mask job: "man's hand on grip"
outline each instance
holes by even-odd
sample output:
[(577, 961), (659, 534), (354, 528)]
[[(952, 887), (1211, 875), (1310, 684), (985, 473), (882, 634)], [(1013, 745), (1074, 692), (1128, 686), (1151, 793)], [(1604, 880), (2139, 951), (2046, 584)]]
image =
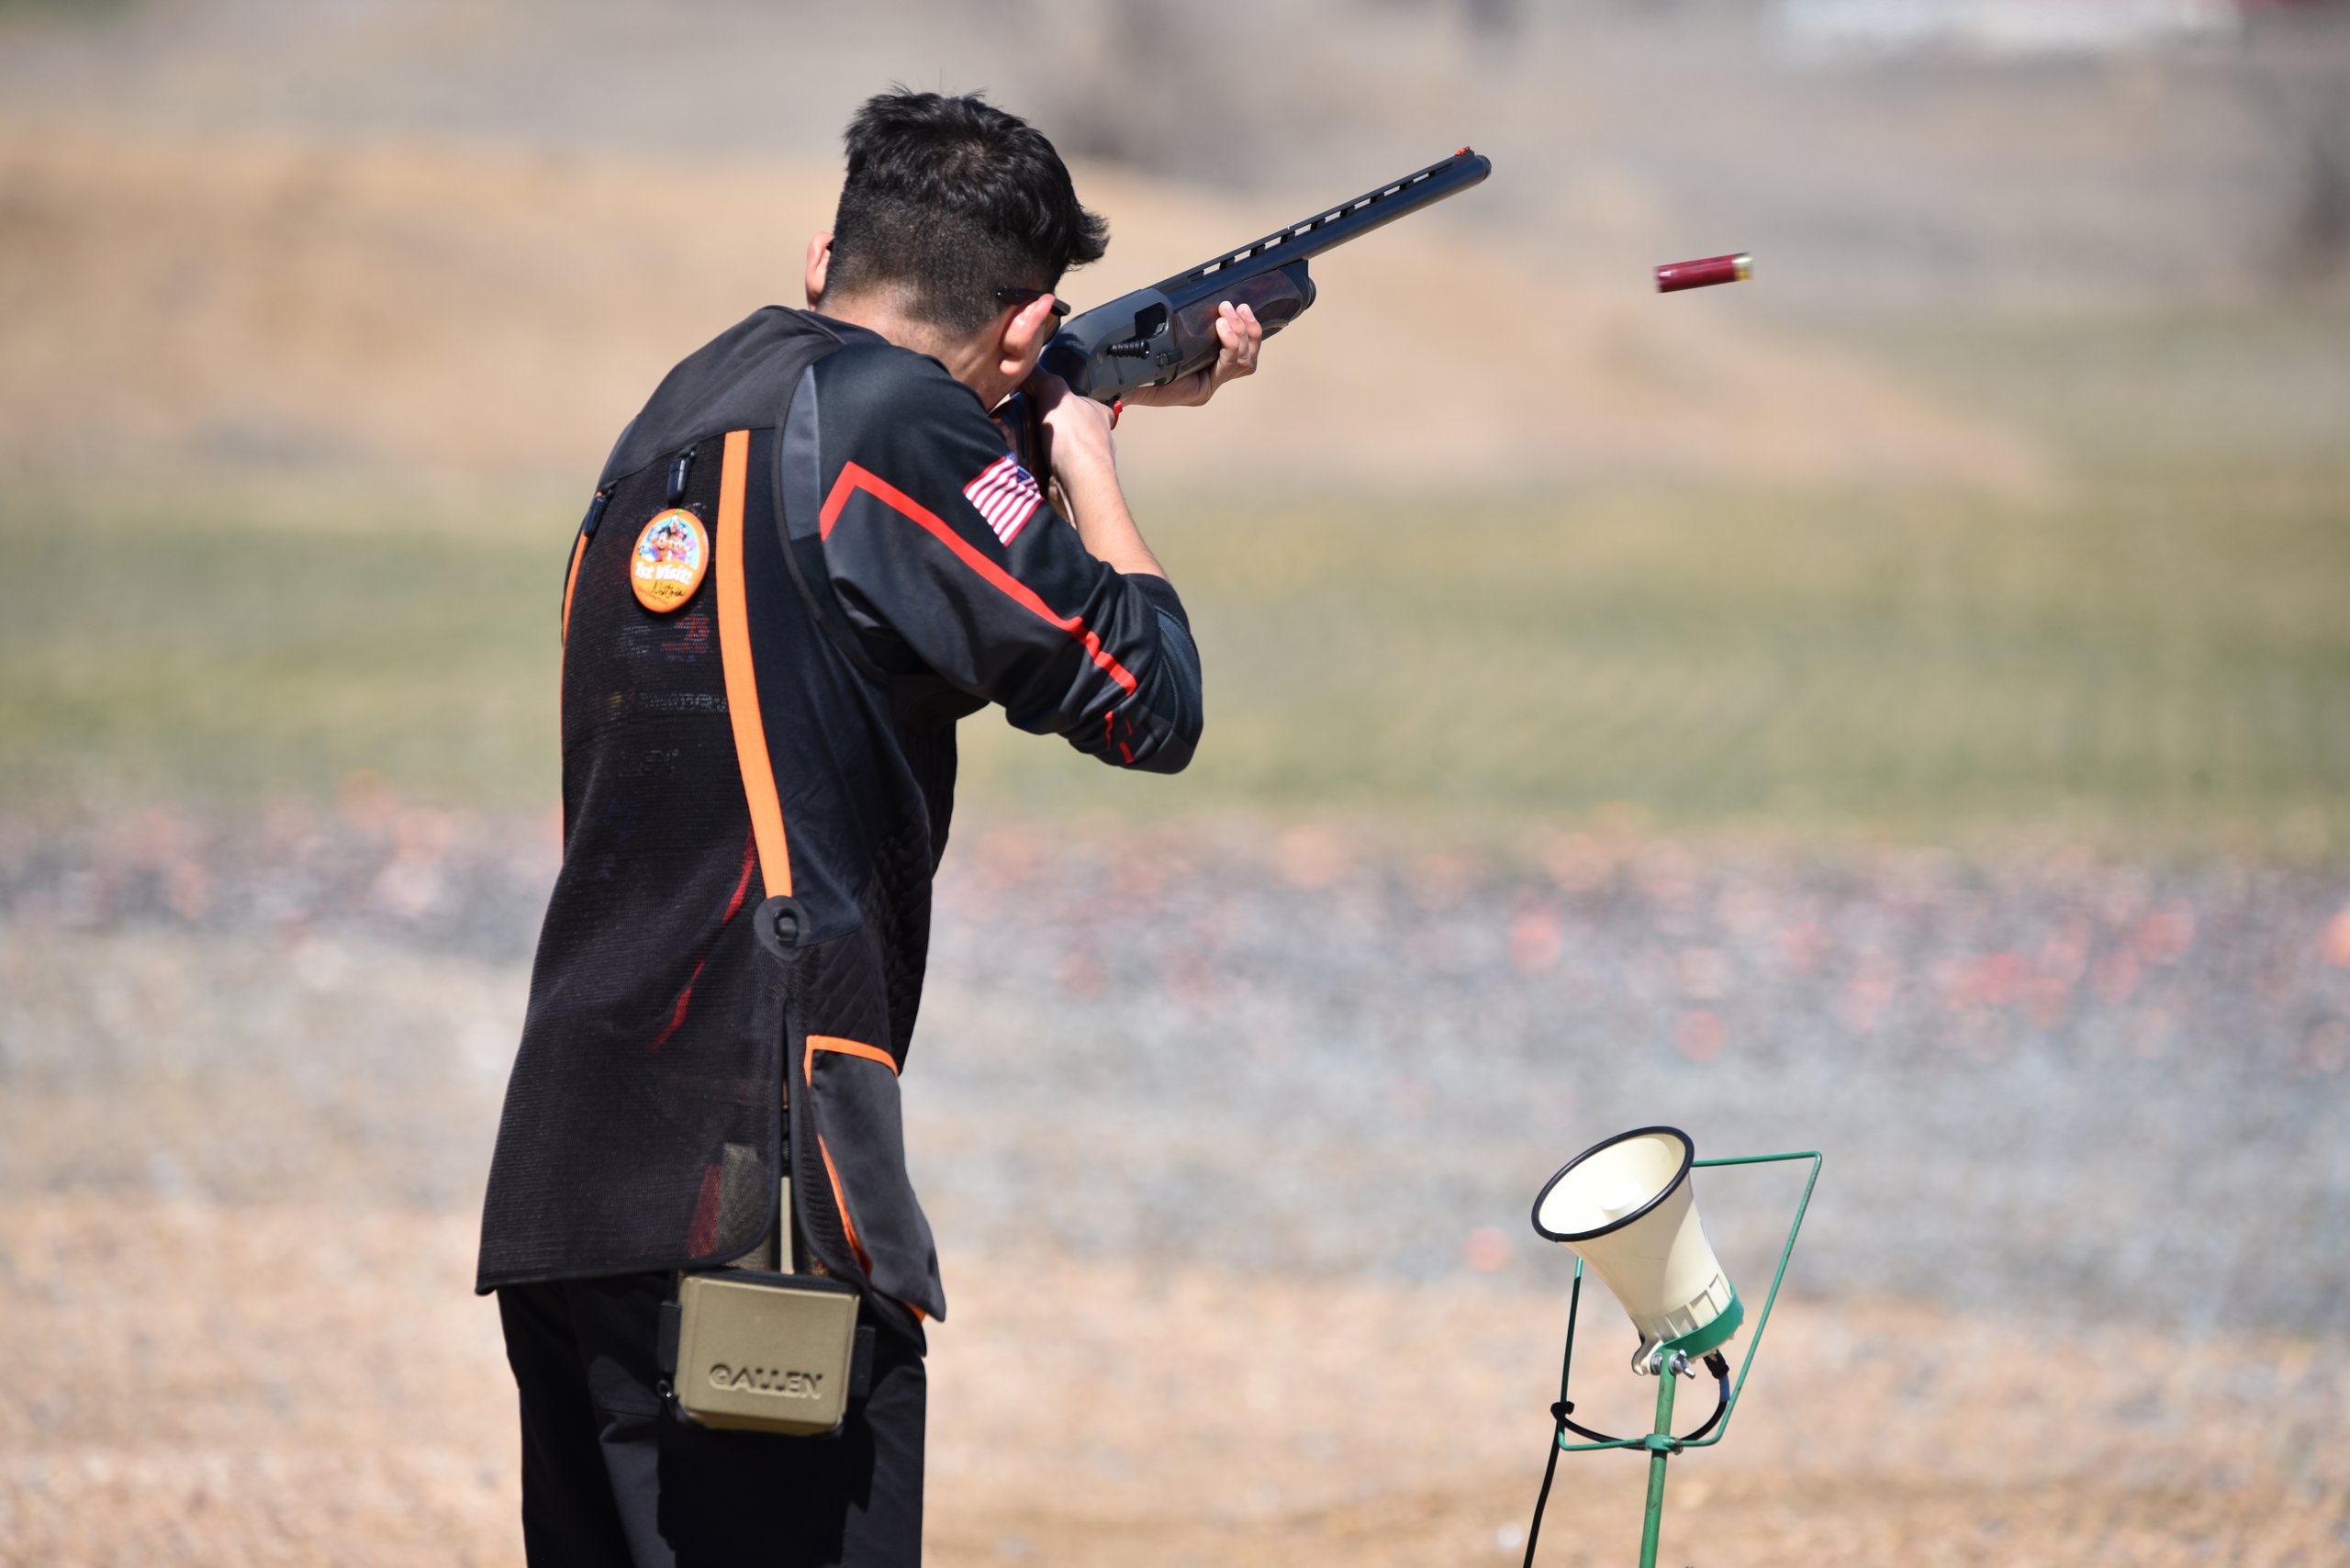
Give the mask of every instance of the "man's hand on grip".
[(1214, 364), (1162, 386), (1138, 388), (1125, 395), (1125, 402), (1132, 406), (1198, 406), (1205, 403), (1227, 382), (1251, 375), (1257, 368), (1264, 331), (1249, 305), (1219, 304), (1215, 327), (1220, 349)]
[(1081, 486), (1105, 476), (1114, 484), (1114, 442), (1111, 432), (1114, 420), (1111, 408), (1071, 393), (1064, 380), (1041, 369), (1032, 374), (1021, 389), (1034, 401), (1045, 449), (1037, 455), (1053, 477)]
[(1036, 407), (1050, 468), (1049, 485), (1056, 508), (1073, 524), (1089, 552), (1121, 573), (1166, 576), (1137, 531), (1123, 496), (1115, 468), (1111, 409), (1070, 392), (1062, 379), (1038, 371), (1022, 387)]

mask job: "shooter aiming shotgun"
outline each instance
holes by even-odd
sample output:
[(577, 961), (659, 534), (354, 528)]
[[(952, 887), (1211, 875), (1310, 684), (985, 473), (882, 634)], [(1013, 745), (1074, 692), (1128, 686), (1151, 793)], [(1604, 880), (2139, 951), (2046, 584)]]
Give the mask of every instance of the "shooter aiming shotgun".
[[(1312, 258), (1481, 183), (1491, 173), (1491, 161), (1464, 147), (1450, 157), (1146, 287), (1073, 317), (1049, 343), (1039, 359), (1039, 369), (1059, 377), (1072, 391), (1114, 407), (1133, 391), (1170, 382), (1213, 364), (1220, 349), (1215, 326), (1220, 304), (1249, 307), (1269, 339), (1313, 305), (1317, 294), (1307, 266)], [(1041, 481), (1048, 476), (1050, 455), (1035, 400), (1016, 392), (996, 410), (1019, 462)]]

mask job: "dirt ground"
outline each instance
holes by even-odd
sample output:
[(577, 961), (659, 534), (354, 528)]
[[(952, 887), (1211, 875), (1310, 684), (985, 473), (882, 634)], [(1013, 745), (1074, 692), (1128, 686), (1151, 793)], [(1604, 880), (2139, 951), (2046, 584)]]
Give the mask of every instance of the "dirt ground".
[[(1156, 881), (1005, 829), (978, 834), (949, 881), (908, 1123), (944, 1253), (951, 1314), (933, 1333), (930, 1557), (943, 1565), (1514, 1562), (1540, 1473), (1569, 1267), (1522, 1229), (1532, 1182), (1591, 1137), (1665, 1105), (1714, 1153), (1800, 1131), (1831, 1152), (1811, 1225), (1729, 1440), (1674, 1462), (1665, 1562), (1710, 1564), (2334, 1564), (2350, 1558), (2350, 1375), (2337, 1287), (2339, 1054), (2307, 1060), (2293, 1021), (2332, 1010), (2350, 954), (2338, 883), (2078, 865), (2070, 871), (1695, 860), (1650, 845), (1613, 868), (1561, 852), (1554, 928), (1524, 875), (1455, 867), (1446, 943), (1395, 958), (1379, 862), (1295, 838), (1192, 855)], [(518, 1562), (516, 1433), (493, 1307), (469, 1294), (478, 1189), (520, 1008), (545, 848), (490, 819), (422, 841), (404, 828), (274, 839), (163, 835), (112, 859), (62, 832), (13, 834), (1, 871), (0, 1134), (0, 1561), (15, 1565)], [(1852, 976), (1942, 972), (1934, 943), (2076, 919), (2093, 903), (2196, 997), (2188, 1034), (2233, 1046), (2219, 1065), (2127, 1033), (2139, 1002), (2107, 984), (1950, 996), (1913, 977), (1854, 1014)], [(1813, 910), (1806, 969), (1707, 979), (1754, 1040), (1693, 1038), (1674, 1008), (1644, 1025), (1639, 940), (1707, 941), (1708, 906), (1776, 930), (1785, 905)], [(1628, 1562), (1638, 1543), (1639, 1462), (1597, 1453), (1563, 1459), (1539, 1559), (1551, 1564)], [(1582, 1417), (1608, 1430), (1638, 1424), (1650, 1389), (1623, 1370), (1624, 1326), (1595, 1291), (1574, 1389)], [(1708, 1172), (1705, 1210), (1725, 1260), (1758, 1297), (1783, 1202)], [(1191, 929), (1158, 984), (1090, 957), (1079, 928), (1110, 935)], [(1572, 958), (1584, 1039), (1539, 1002)]]
[[(518, 1562), (515, 1436), (492, 1306), (466, 1294), (474, 1227), (469, 1216), (76, 1198), (0, 1204), (0, 1300), (11, 1351), (0, 1365), (0, 1551), (14, 1564)], [(955, 1260), (958, 1309), (933, 1344), (931, 1560), (942, 1563), (1419, 1563), (1515, 1560), (1539, 1473), (1561, 1301), (1482, 1284), (1315, 1283), (1002, 1256)], [(1895, 1303), (1786, 1303), (1727, 1443), (1675, 1462), (1666, 1560), (1719, 1564), (2333, 1564), (2350, 1549), (2350, 1478), (2334, 1428), (2350, 1392), (2338, 1343), (2254, 1336), (2188, 1346), (2089, 1323), (1966, 1318)], [(1639, 1528), (1639, 1462), (1603, 1453), (1565, 1459), (1545, 1528), (1544, 1562), (1629, 1562)], [(1586, 1417), (1628, 1418), (1642, 1394), (1602, 1338), (1579, 1369)]]

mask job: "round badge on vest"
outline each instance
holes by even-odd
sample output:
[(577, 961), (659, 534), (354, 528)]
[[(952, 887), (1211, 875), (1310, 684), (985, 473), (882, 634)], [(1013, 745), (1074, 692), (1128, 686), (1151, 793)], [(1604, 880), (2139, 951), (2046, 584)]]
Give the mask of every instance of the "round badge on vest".
[(638, 600), (650, 610), (666, 614), (682, 606), (693, 594), (705, 576), (710, 555), (708, 536), (699, 518), (689, 510), (674, 507), (658, 513), (644, 526), (636, 543), (631, 563), (632, 586)]

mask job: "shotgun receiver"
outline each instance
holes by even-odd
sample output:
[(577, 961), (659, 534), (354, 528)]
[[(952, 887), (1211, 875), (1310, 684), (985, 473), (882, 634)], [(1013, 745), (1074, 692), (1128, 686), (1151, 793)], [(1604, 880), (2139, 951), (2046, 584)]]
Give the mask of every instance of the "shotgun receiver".
[[(1476, 185), (1491, 173), (1491, 161), (1464, 147), (1454, 155), (1166, 279), (1076, 316), (1051, 340), (1040, 357), (1039, 368), (1061, 378), (1075, 392), (1109, 404), (1141, 387), (1163, 384), (1213, 364), (1220, 349), (1214, 328), (1219, 304), (1248, 305), (1270, 338), (1305, 311), (1317, 296), (1306, 265), (1311, 258)], [(1049, 464), (1032, 399), (1016, 392), (997, 411), (1016, 455), (1042, 482)]]

